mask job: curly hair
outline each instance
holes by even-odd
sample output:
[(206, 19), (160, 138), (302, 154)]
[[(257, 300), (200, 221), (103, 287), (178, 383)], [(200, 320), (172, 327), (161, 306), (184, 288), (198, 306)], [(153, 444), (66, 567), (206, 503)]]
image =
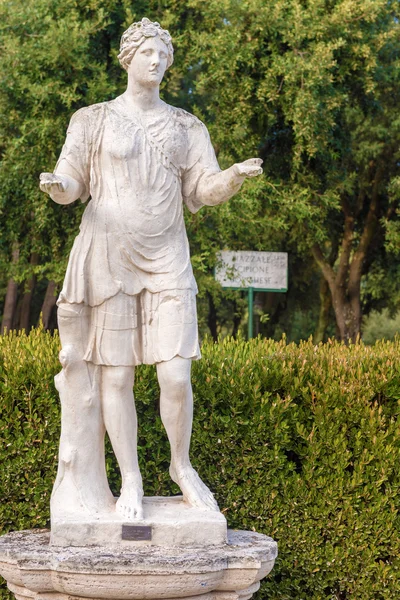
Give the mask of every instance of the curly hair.
[(172, 39), (168, 31), (163, 29), (158, 22), (151, 22), (148, 18), (144, 18), (139, 22), (134, 23), (122, 34), (120, 45), (120, 52), (118, 56), (119, 61), (122, 67), (127, 70), (138, 47), (144, 42), (146, 38), (155, 37), (157, 34), (167, 47), (168, 51), (167, 68), (171, 66), (173, 62), (173, 56), (174, 52), (172, 44)]

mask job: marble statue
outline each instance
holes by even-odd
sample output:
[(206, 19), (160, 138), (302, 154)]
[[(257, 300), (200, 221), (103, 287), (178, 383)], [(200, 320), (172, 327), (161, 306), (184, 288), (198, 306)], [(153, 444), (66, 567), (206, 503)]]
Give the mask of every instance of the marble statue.
[[(205, 206), (214, 206), (229, 200), (240, 188), (245, 179), (262, 173), (260, 158), (251, 158), (221, 172), (205, 124), (186, 111), (166, 104), (159, 96), (159, 87), (165, 72), (173, 63), (173, 48), (169, 33), (158, 24), (143, 19), (129, 27), (122, 37), (119, 59), (128, 76), (127, 90), (116, 99), (79, 109), (71, 118), (65, 143), (54, 172), (41, 174), (40, 187), (58, 204), (69, 204), (79, 199), (88, 203), (71, 253), (63, 287), (58, 300), (58, 322), (62, 348), (59, 356), (63, 371), (55, 378), (62, 405), (62, 426), (58, 472), (52, 495), (52, 513), (100, 515), (115, 511), (125, 521), (143, 519), (143, 491), (137, 456), (137, 421), (133, 394), (135, 365), (155, 363), (160, 387), (160, 410), (171, 448), (170, 475), (180, 488), (187, 505), (208, 511), (218, 511), (216, 500), (191, 465), (189, 457), (193, 404), (190, 376), (192, 360), (200, 358), (196, 311), (196, 284), (193, 276), (183, 215), (184, 205), (193, 213)], [(104, 435), (107, 430), (122, 474), (122, 487), (119, 499), (115, 501), (108, 486), (104, 462)]]

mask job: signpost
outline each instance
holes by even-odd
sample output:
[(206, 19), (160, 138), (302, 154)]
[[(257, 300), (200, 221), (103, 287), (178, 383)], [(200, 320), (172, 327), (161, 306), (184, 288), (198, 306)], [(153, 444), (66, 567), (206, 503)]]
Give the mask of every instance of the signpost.
[(248, 324), (248, 334), (249, 340), (253, 335), (253, 313), (254, 291), (272, 292), (287, 292), (288, 286), (288, 254), (283, 252), (231, 251), (223, 251), (219, 253), (219, 260), (215, 272), (216, 280), (220, 283), (222, 287), (240, 290), (247, 290), (248, 294), (248, 309), (249, 313)]

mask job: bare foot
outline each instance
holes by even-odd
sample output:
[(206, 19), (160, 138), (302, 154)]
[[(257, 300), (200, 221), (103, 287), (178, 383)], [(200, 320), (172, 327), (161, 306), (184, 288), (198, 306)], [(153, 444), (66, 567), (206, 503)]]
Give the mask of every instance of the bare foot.
[(202, 481), (197, 473), (190, 464), (186, 467), (176, 468), (171, 465), (170, 470), (170, 474), (172, 479), (181, 489), (184, 499), (190, 506), (210, 511), (215, 511), (219, 512), (219, 508), (213, 495), (209, 489)]
[(120, 496), (116, 504), (116, 510), (125, 520), (140, 520), (144, 519), (142, 502), (143, 496), (142, 480), (140, 474), (131, 473), (123, 478), (123, 483)]

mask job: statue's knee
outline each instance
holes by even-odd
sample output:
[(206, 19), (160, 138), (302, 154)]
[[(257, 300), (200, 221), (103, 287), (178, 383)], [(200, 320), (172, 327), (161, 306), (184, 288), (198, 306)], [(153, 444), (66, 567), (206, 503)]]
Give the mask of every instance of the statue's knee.
[(161, 389), (161, 392), (167, 395), (172, 398), (174, 397), (179, 399), (186, 397), (191, 394), (191, 385), (190, 378), (182, 375), (183, 376), (168, 377), (164, 379), (160, 385)]
[(158, 379), (162, 393), (167, 395), (186, 394), (191, 392), (191, 360), (178, 357), (176, 357), (169, 361), (162, 362), (157, 365), (157, 371)]
[(103, 377), (103, 386), (106, 386), (107, 390), (116, 394), (123, 394), (132, 390), (134, 381), (134, 372), (133, 368), (127, 367), (112, 367), (102, 367)]

